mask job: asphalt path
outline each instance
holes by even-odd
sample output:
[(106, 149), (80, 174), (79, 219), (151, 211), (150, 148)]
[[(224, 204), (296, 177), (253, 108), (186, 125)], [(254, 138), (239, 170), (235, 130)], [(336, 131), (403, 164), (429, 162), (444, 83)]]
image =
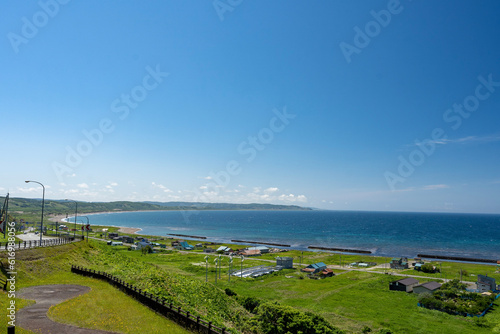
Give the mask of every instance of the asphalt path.
[(90, 291), (90, 287), (78, 285), (45, 285), (41, 286), (35, 286), (22, 289), (16, 294), (16, 297), (33, 300), (37, 303), (19, 310), (16, 315), (16, 326), (38, 333), (45, 334), (95, 334), (114, 333), (106, 331), (81, 328), (75, 326), (58, 323), (53, 321), (47, 317), (47, 313), (50, 307), (58, 304), (66, 300), (73, 298)]

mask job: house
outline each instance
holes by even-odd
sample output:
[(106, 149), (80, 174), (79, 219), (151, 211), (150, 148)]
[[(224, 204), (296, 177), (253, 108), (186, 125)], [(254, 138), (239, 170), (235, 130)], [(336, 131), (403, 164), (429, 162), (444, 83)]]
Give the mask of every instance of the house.
[(248, 257), (249, 256), (260, 256), (261, 254), (260, 250), (251, 250), (248, 249), (241, 251), (240, 254), (241, 255)]
[(413, 287), (419, 284), (419, 283), (416, 279), (412, 278), (405, 278), (403, 279), (391, 282), (389, 285), (390, 290), (400, 291), (411, 292), (413, 291)]
[(180, 247), (181, 245), (182, 249), (187, 250), (193, 250), (194, 248), (193, 246), (188, 244), (186, 241), (182, 241), (181, 243), (180, 241)]
[(418, 264), (423, 265), (424, 263), (424, 261), (419, 257), (415, 257), (414, 260), (415, 262), (412, 263), (413, 266), (416, 266)]
[(143, 248), (149, 247), (148, 246), (152, 248), (152, 246), (149, 242), (145, 241), (140, 241), (135, 243), (136, 247), (135, 249), (140, 250)]
[(394, 258), (391, 260), (390, 267), (392, 269), (408, 269), (408, 259), (407, 257), (404, 257), (400, 258)]
[(431, 281), (432, 282), (428, 282), (414, 286), (413, 288), (413, 292), (417, 294), (424, 293), (432, 293), (437, 290), (443, 285), (437, 282)]
[(319, 263), (312, 264), (301, 270), (303, 272), (307, 272), (313, 274), (315, 274), (324, 270), (328, 268), (327, 267), (323, 262), (319, 262)]
[(333, 270), (327, 268), (320, 272), (320, 275), (324, 278), (329, 277), (333, 277), (335, 274), (334, 275)]
[(120, 241), (112, 241), (107, 243), (109, 244), (107, 245), (116, 246), (120, 246), (124, 244)]
[(276, 266), (280, 266), (284, 268), (285, 269), (292, 269), (293, 267), (293, 258), (291, 257), (277, 257), (276, 260)]
[(203, 252), (206, 253), (214, 253), (215, 251), (215, 249), (208, 247), (204, 249)]
[(219, 253), (224, 253), (226, 254), (233, 251), (232, 250), (230, 247), (223, 246), (220, 246), (216, 251)]
[(132, 243), (130, 244), (134, 243), (134, 239), (133, 237), (123, 236), (122, 241), (126, 243)]
[(480, 293), (490, 291), (497, 291), (497, 287), (495, 279), (486, 275), (478, 275), (477, 286), (477, 291)]
[(120, 236), (118, 235), (120, 234), (116, 233), (110, 232), (112, 233), (108, 233), (108, 238), (114, 238)]

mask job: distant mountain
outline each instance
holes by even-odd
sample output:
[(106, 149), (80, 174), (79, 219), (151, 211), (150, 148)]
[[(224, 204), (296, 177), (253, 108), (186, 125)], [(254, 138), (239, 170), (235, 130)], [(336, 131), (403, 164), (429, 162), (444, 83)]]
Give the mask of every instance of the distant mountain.
[[(83, 202), (78, 201), (78, 213), (105, 212), (134, 211), (161, 210), (311, 210), (311, 209), (293, 205), (283, 205), (261, 204), (256, 203), (248, 204), (212, 203), (190, 202), (131, 202), (127, 201), (105, 202)], [(16, 212), (29, 215), (39, 213), (41, 209), (41, 199), (14, 198), (10, 198), (9, 203), (9, 213), (14, 216)], [(55, 215), (74, 214), (76, 206), (75, 202), (62, 200), (46, 200), (44, 208), (45, 215)]]
[(215, 203), (193, 202), (143, 202), (146, 203), (159, 206), (169, 209), (188, 210), (310, 210), (312, 209), (293, 205), (285, 205), (263, 204), (256, 203), (244, 204), (222, 203)]

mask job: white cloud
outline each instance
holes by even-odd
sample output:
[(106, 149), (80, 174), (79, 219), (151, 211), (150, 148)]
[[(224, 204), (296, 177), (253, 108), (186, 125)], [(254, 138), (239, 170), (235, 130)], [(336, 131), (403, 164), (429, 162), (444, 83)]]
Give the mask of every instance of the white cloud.
[(154, 182), (152, 182), (152, 186), (156, 188), (158, 188), (162, 190), (164, 191), (162, 192), (169, 193), (173, 192), (173, 191), (169, 189), (165, 186), (161, 184), (158, 184)]
[(269, 193), (273, 193), (278, 191), (279, 189), (276, 187), (272, 187), (265, 189), (264, 192)]
[(85, 189), (89, 188), (88, 184), (84, 183), (79, 183), (81, 184), (77, 184), (77, 187)]

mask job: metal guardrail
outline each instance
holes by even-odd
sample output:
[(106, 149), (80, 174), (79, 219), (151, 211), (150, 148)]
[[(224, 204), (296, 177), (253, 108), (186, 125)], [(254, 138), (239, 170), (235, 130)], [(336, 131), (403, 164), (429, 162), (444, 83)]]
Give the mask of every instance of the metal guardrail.
[(3, 243), (0, 243), (0, 251), (6, 251), (9, 246), (14, 246), (15, 251), (34, 248), (39, 247), (44, 247), (60, 245), (68, 244), (75, 241), (81, 241), (80, 237), (75, 238), (71, 237), (69, 238), (65, 238), (45, 239), (40, 242), (39, 240), (19, 241), (11, 243), (7, 242)]
[(180, 306), (176, 306), (162, 298), (157, 297), (138, 288), (124, 281), (105, 272), (103, 272), (72, 265), (71, 272), (90, 277), (99, 278), (105, 280), (109, 283), (117, 287), (140, 302), (153, 310), (187, 328), (198, 331), (199, 333), (208, 334), (230, 334), (225, 328), (220, 328), (212, 324), (212, 322), (206, 321), (197, 316), (192, 315), (189, 311), (183, 310)]

